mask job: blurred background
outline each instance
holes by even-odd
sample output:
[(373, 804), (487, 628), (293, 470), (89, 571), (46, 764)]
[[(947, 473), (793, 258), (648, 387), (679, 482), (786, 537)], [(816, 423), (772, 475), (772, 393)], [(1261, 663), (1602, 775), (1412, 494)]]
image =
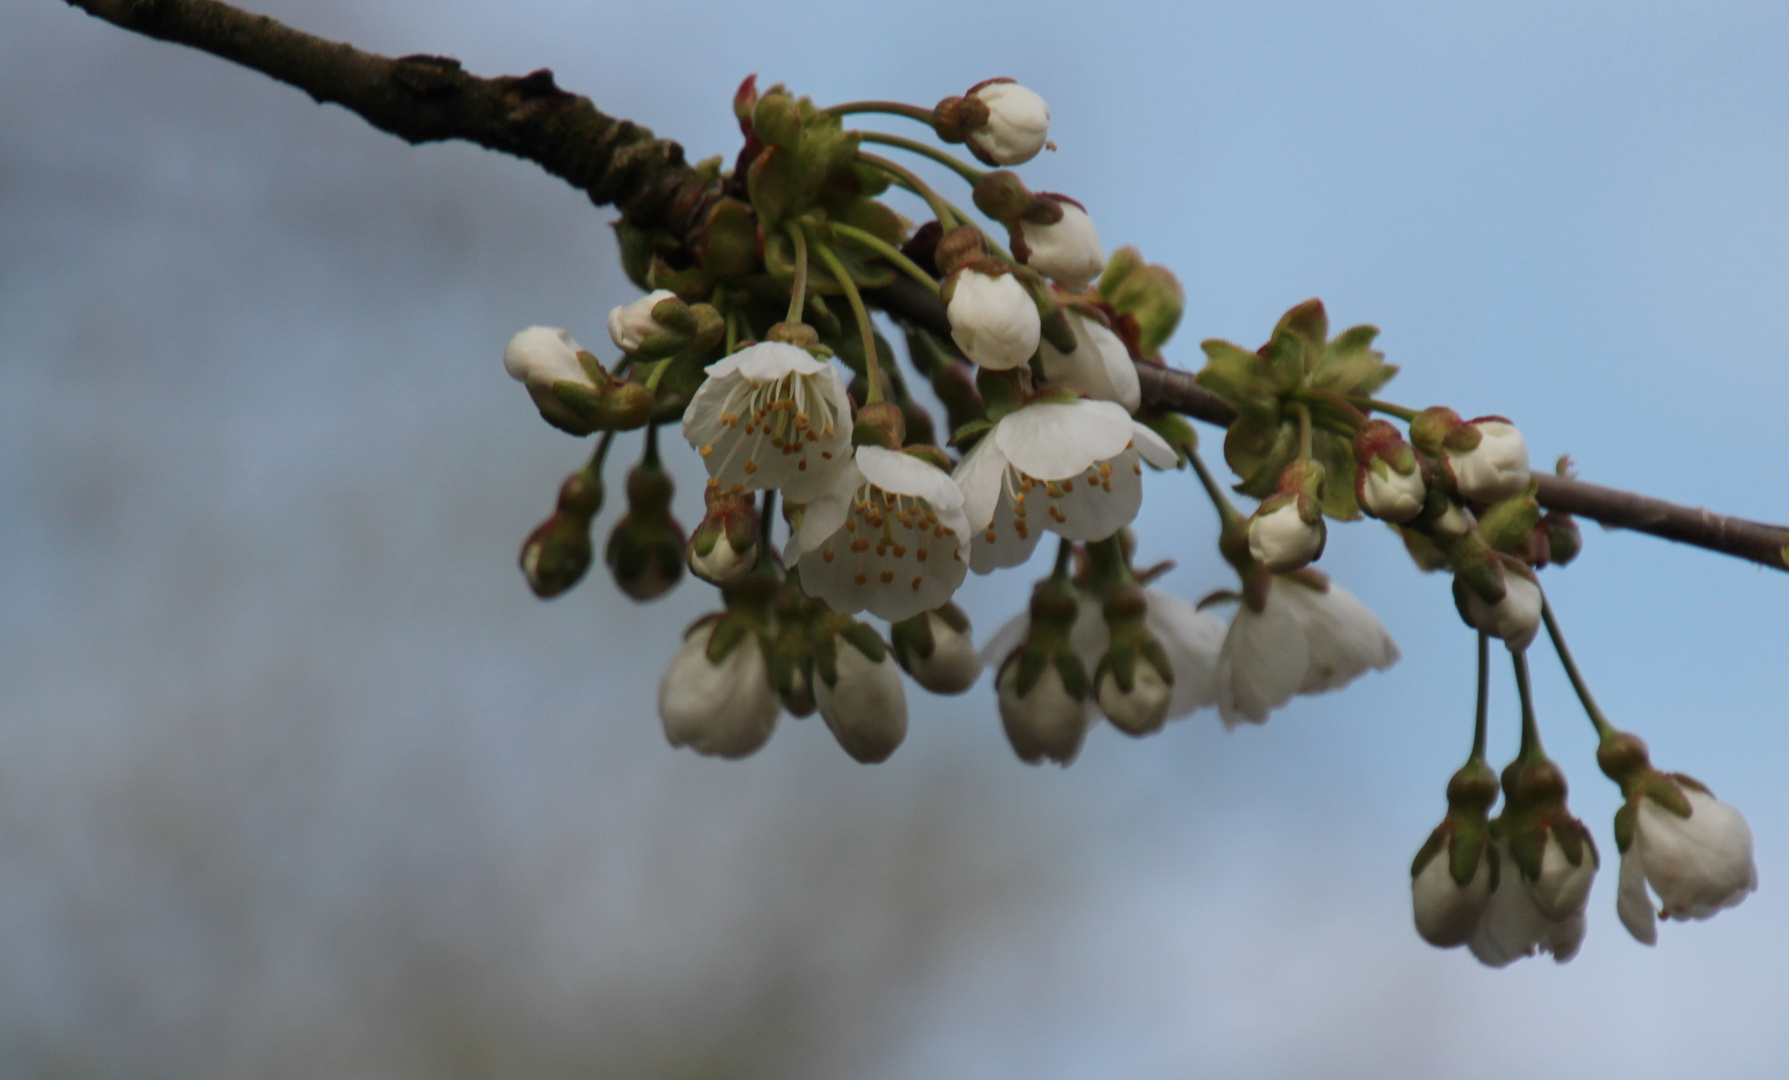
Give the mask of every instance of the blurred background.
[[(542, 424), (498, 361), (511, 332), (541, 322), (602, 343), (607, 310), (638, 295), (619, 273), (606, 211), (529, 165), (461, 144), (411, 149), (346, 112), (206, 55), (132, 36), (52, 0), (15, 0), (0, 16), (0, 1075), (26, 1077), (1207, 1077), (1780, 1076), (1789, 1045), (1789, 809), (1782, 574), (1588, 524), (1582, 560), (1545, 576), (1588, 675), (1613, 719), (1749, 815), (1763, 891), (1708, 924), (1666, 925), (1656, 950), (1634, 944), (1614, 917), (1613, 791), (1558, 665), (1537, 652), (1541, 722), (1605, 855), (1581, 956), (1490, 971), (1410, 930), (1407, 868), (1470, 741), (1472, 648), (1442, 581), (1421, 577), (1377, 525), (1335, 529), (1323, 566), (1380, 614), (1404, 648), (1398, 667), (1229, 735), (1206, 713), (1137, 743), (1102, 725), (1068, 771), (1023, 767), (1005, 746), (987, 682), (958, 700), (915, 694), (910, 739), (885, 767), (854, 765), (816, 721), (788, 721), (755, 759), (729, 765), (668, 748), (653, 709), (657, 679), (685, 623), (713, 604), (699, 582), (637, 610), (599, 574), (553, 604), (533, 599), (514, 554), (585, 450)], [(685, 144), (691, 159), (738, 149), (729, 95), (748, 72), (828, 102), (880, 96), (927, 105), (990, 75), (1014, 75), (1050, 101), (1057, 151), (1021, 170), (1030, 185), (1084, 201), (1110, 249), (1131, 242), (1182, 276), (1189, 307), (1169, 359), (1196, 368), (1203, 336), (1259, 344), (1284, 308), (1318, 294), (1339, 326), (1372, 321), (1402, 375), (1388, 397), (1517, 418), (1541, 467), (1568, 452), (1588, 479), (1770, 521), (1788, 519), (1789, 10), (1776, 3), (1212, 4), (601, 5), (534, 0), (257, 0), (256, 10), (381, 53), (447, 53), (487, 76), (551, 66), (562, 85)], [(1139, 558), (1179, 561), (1163, 587), (1191, 600), (1226, 584), (1210, 512), (1185, 474), (1150, 479)], [(984, 636), (1021, 607), (1038, 566), (971, 582), (959, 598)], [(1516, 743), (1514, 692), (1499, 672), (1491, 738), (1500, 761)], [(682, 521), (700, 518), (699, 469), (680, 453)]]

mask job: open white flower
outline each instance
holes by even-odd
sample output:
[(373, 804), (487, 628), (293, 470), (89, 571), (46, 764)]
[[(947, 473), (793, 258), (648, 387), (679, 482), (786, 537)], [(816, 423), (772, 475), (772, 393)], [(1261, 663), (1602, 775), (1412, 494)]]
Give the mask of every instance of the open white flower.
[(1060, 196), (1040, 195), (1039, 198), (1052, 200), (1062, 209), (1062, 218), (1056, 222), (1047, 224), (1032, 223), (1021, 218), (1012, 226), (1026, 249), (1024, 263), (1072, 292), (1084, 292), (1104, 268), (1106, 259), (1098, 233), (1090, 217), (1078, 203)]
[(607, 327), (613, 342), (619, 350), (630, 353), (638, 351), (647, 338), (656, 333), (670, 332), (673, 328), (660, 323), (652, 317), (653, 308), (662, 301), (678, 299), (674, 291), (659, 289), (627, 305), (614, 307), (608, 316)]
[(734, 642), (732, 648), (716, 662), (708, 654), (717, 623), (702, 624), (690, 633), (664, 672), (659, 685), (658, 707), (667, 740), (675, 747), (687, 746), (701, 755), (742, 759), (762, 747), (774, 730), (780, 707), (761, 645), (750, 634)]
[(946, 603), (967, 574), (969, 530), (963, 511), (963, 495), (948, 473), (907, 453), (864, 445), (838, 472), (832, 486), (808, 502), (800, 523), (785, 549), (785, 561), (799, 561), (803, 588), (836, 610), (851, 613), (865, 610), (895, 622)]
[(682, 424), (685, 437), (702, 458), (710, 476), (725, 487), (741, 491), (779, 488), (790, 502), (802, 503), (827, 488), (851, 455), (852, 419), (844, 385), (834, 366), (787, 342), (767, 341), (748, 346), (707, 367), (707, 378), (691, 399)]
[(1141, 397), (1139, 379), (1128, 350), (1116, 334), (1098, 321), (1075, 312), (1068, 312), (1065, 317), (1076, 338), (1076, 349), (1064, 354), (1044, 339), (1038, 346), (1045, 378), (1050, 384), (1064, 386), (1092, 399), (1116, 402), (1132, 413), (1140, 407)]
[(1648, 883), (1657, 895), (1661, 915), (1672, 920), (1707, 919), (1722, 909), (1740, 904), (1758, 885), (1750, 829), (1739, 811), (1696, 786), (1684, 782), (1677, 785), (1689, 803), (1690, 815), (1684, 818), (1644, 795), (1639, 796), (1632, 843), (1621, 859), (1617, 909), (1623, 923), (1638, 941), (1654, 945), (1657, 935), (1654, 907), (1647, 894)]
[(997, 79), (985, 82), (972, 89), (967, 97), (978, 100), (988, 107), (988, 117), (984, 123), (968, 129), (964, 134), (971, 151), (985, 163), (997, 166), (1011, 166), (1029, 161), (1043, 149), (1048, 139), (1049, 111), (1043, 97), (1009, 79)]
[(946, 311), (953, 339), (968, 360), (988, 370), (1004, 370), (1025, 365), (1038, 350), (1041, 332), (1041, 319), (1035, 301), (1017, 277), (1009, 273), (991, 274), (965, 268), (952, 275), (945, 285)]
[(1216, 663), (1217, 705), (1227, 728), (1244, 721), (1260, 723), (1295, 694), (1316, 694), (1343, 687), (1368, 670), (1385, 670), (1399, 658), (1399, 651), (1380, 619), (1344, 589), (1328, 581), (1320, 589), (1302, 577), (1271, 577), (1260, 611), (1245, 602), (1233, 617)]
[(1142, 501), (1140, 458), (1161, 469), (1176, 464), (1175, 452), (1154, 432), (1132, 420), (1128, 412), (1116, 403), (1081, 400), (1069, 402), (1035, 402), (1010, 412), (988, 431), (958, 466), (954, 476), (964, 495), (964, 509), (972, 536), (971, 568), (980, 574), (1020, 564), (1030, 556), (1045, 529), (1072, 540), (1103, 540), (1134, 520)]
[(1585, 934), (1584, 909), (1597, 866), (1594, 849), (1587, 844), (1579, 866), (1572, 866), (1556, 840), (1550, 838), (1543, 852), (1541, 877), (1530, 882), (1500, 846), (1503, 873), (1469, 946), (1474, 956), (1487, 966), (1500, 967), (1540, 952), (1552, 954), (1557, 962), (1564, 963), (1575, 955)]
[[(864, 652), (864, 644), (849, 634), (834, 637), (821, 646), (831, 650), (832, 664), (818, 663), (813, 687), (818, 709), (835, 738), (852, 758), (869, 765), (886, 760), (904, 740), (908, 722), (901, 672), (890, 651), (877, 640), (874, 657)], [(872, 633), (859, 623), (856, 636)]]
[(1454, 477), (1456, 488), (1462, 496), (1474, 502), (1488, 503), (1518, 495), (1528, 486), (1530, 478), (1530, 462), (1525, 440), (1518, 429), (1508, 421), (1497, 417), (1488, 417), (1467, 422), (1479, 435), (1478, 445), (1471, 450), (1457, 451), (1449, 447), (1444, 450), (1446, 462)]

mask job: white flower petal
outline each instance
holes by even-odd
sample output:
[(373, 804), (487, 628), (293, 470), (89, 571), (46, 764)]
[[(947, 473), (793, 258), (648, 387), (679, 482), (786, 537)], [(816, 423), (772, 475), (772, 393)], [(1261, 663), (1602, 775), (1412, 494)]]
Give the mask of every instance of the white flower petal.
[(817, 360), (800, 348), (780, 342), (762, 342), (739, 351), (708, 367), (709, 376), (694, 395), (683, 420), (684, 436), (700, 455), (712, 479), (740, 490), (780, 489), (788, 500), (802, 504), (825, 490), (851, 453), (852, 420), (842, 381), (832, 364)]
[(704, 626), (689, 636), (667, 667), (659, 685), (658, 707), (667, 740), (675, 747), (686, 746), (703, 755), (739, 758), (755, 752), (767, 741), (774, 729), (781, 703), (770, 683), (768, 667), (757, 641), (748, 638), (740, 643), (716, 666), (705, 657), (713, 628)]
[(1675, 920), (1706, 919), (1724, 908), (1739, 904), (1757, 885), (1750, 828), (1736, 808), (1686, 785), (1682, 789), (1692, 811), (1689, 818), (1681, 818), (1648, 798), (1642, 798), (1638, 810), (1634, 848), (1639, 850), (1648, 882), (1659, 898), (1664, 915)]
[(1110, 402), (1080, 401), (1065, 403), (1032, 403), (1005, 416), (987, 437), (996, 439), (1007, 460), (1019, 471), (1040, 481), (1069, 479), (1084, 473), (1092, 464), (1114, 458), (1130, 445), (1134, 436), (1132, 419), (1122, 406)]
[(1093, 399), (1118, 403), (1133, 413), (1141, 404), (1140, 386), (1135, 367), (1125, 346), (1115, 333), (1099, 322), (1081, 314), (1069, 312), (1066, 319), (1076, 338), (1076, 348), (1070, 353), (1061, 352), (1046, 340), (1040, 342), (1039, 353), (1047, 381), (1052, 384), (1065, 386)]
[(1243, 721), (1263, 723), (1271, 711), (1285, 704), (1304, 684), (1309, 667), (1309, 649), (1303, 624), (1291, 605), (1276, 600), (1272, 589), (1260, 613), (1243, 604), (1231, 621), (1217, 660), (1217, 703), (1226, 728)]
[(1343, 687), (1368, 670), (1386, 670), (1401, 656), (1387, 629), (1367, 607), (1333, 581), (1325, 592), (1318, 592), (1293, 579), (1275, 579), (1270, 595), (1291, 606), (1303, 626), (1309, 650), (1309, 667), (1297, 692), (1305, 694), (1316, 694)]
[(1179, 462), (1178, 454), (1165, 440), (1152, 429), (1134, 421), (1132, 430), (1134, 445), (1143, 460), (1153, 467), (1164, 470), (1175, 468)]
[(1146, 625), (1162, 644), (1174, 675), (1173, 693), (1168, 712), (1170, 718), (1180, 717), (1217, 701), (1217, 662), (1227, 629), (1223, 621), (1169, 594), (1149, 589)]
[(1055, 664), (1048, 664), (1029, 694), (1020, 697), (1017, 691), (1018, 662), (1007, 663), (997, 679), (999, 709), (1004, 730), (1016, 754), (1027, 764), (1040, 764), (1047, 759), (1065, 767), (1075, 759), (1083, 742), (1090, 718), (1087, 704), (1068, 695)]
[(1635, 939), (1643, 944), (1655, 945), (1657, 940), (1656, 919), (1650, 898), (1647, 892), (1644, 867), (1635, 847), (1631, 846), (1623, 855), (1620, 863), (1617, 899), (1617, 911), (1621, 921)]
[(872, 661), (843, 638), (837, 642), (837, 684), (829, 686), (823, 678), (816, 679), (814, 687), (817, 706), (827, 726), (847, 753), (859, 762), (870, 764), (885, 761), (904, 740), (908, 721), (901, 672), (891, 652), (885, 654), (881, 662)]
[(1050, 224), (1036, 224), (1020, 220), (1015, 227), (1029, 249), (1026, 264), (1072, 292), (1082, 292), (1101, 274), (1106, 261), (1101, 241), (1094, 223), (1082, 208), (1067, 200), (1057, 200), (1063, 212), (1060, 221)]

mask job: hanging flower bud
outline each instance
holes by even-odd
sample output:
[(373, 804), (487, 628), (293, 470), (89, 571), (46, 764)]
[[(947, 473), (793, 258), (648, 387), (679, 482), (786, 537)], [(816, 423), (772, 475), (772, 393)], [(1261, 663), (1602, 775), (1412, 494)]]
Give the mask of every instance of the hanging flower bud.
[(687, 746), (701, 755), (736, 759), (751, 755), (766, 743), (775, 727), (779, 709), (778, 697), (772, 688), (762, 639), (748, 622), (730, 613), (698, 622), (687, 634), (684, 642), (664, 672), (659, 685), (658, 707), (667, 740), (675, 747)]
[(1064, 579), (1048, 578), (1036, 584), (1029, 606), (1029, 619), (1023, 642), (1001, 661), (996, 682), (999, 709), (1005, 733), (1018, 757), (1028, 764), (1039, 764), (1046, 759), (1067, 767), (1078, 754), (1091, 718), (1088, 703), (1091, 689), (1085, 668), (1069, 638), (1080, 608), (1073, 584)]
[(1501, 599), (1487, 603), (1483, 597), (1483, 589), (1470, 580), (1465, 568), (1456, 573), (1454, 588), (1456, 604), (1466, 625), (1504, 641), (1512, 652), (1524, 651), (1537, 635), (1542, 616), (1543, 596), (1537, 579), (1527, 565), (1507, 556), (1495, 555), (1481, 568), (1494, 576), (1500, 575), (1504, 590)]
[(1040, 96), (1008, 78), (998, 78), (978, 83), (963, 96), (944, 98), (934, 110), (933, 121), (939, 137), (948, 142), (966, 142), (973, 154), (984, 163), (995, 167), (1021, 164), (1036, 156), (1047, 144), (1049, 116), (1048, 106)]
[(1413, 914), (1417, 931), (1424, 940), (1439, 948), (1453, 948), (1468, 943), (1477, 933), (1492, 894), (1499, 886), (1500, 859), (1488, 831), (1488, 813), (1498, 794), (1497, 776), (1476, 758), (1455, 773), (1447, 788), (1449, 811), (1416, 856), (1411, 867)]
[(967, 691), (979, 678), (983, 665), (972, 643), (969, 619), (953, 602), (937, 607), (891, 625), (890, 638), (894, 653), (902, 668), (924, 688), (934, 694), (953, 695)]
[(1116, 402), (1134, 414), (1141, 405), (1141, 390), (1136, 368), (1124, 343), (1115, 333), (1096, 320), (1076, 312), (1066, 312), (1066, 321), (1075, 338), (1075, 350), (1064, 353), (1046, 340), (1040, 343), (1039, 350), (1044, 375), (1049, 384), (1067, 387), (1088, 398)]
[(1449, 432), (1443, 443), (1443, 458), (1453, 478), (1456, 489), (1464, 498), (1477, 503), (1491, 503), (1520, 494), (1530, 481), (1529, 457), (1525, 442), (1517, 427), (1501, 417), (1484, 417), (1459, 425)]
[(582, 578), (593, 558), (590, 530), (591, 521), (602, 505), (604, 490), (600, 474), (587, 467), (572, 474), (562, 483), (555, 512), (529, 535), (521, 549), (519, 564), (532, 591), (541, 599), (550, 599), (568, 590)]
[(1287, 573), (1304, 567), (1321, 555), (1326, 541), (1326, 532), (1319, 500), (1325, 477), (1323, 466), (1311, 460), (1289, 462), (1279, 477), (1277, 491), (1259, 506), (1249, 522), (1248, 539), (1251, 556), (1267, 570), (1276, 573)]
[(1037, 351), (1041, 333), (1041, 320), (1036, 303), (1023, 284), (1002, 265), (991, 260), (980, 260), (951, 274), (940, 289), (955, 342), (969, 360), (988, 370), (1004, 370), (1025, 365)]
[(1559, 512), (1549, 512), (1540, 519), (1539, 527), (1546, 539), (1549, 562), (1559, 566), (1565, 566), (1572, 562), (1582, 550), (1582, 533), (1571, 515)]
[[(612, 341), (619, 350), (630, 354), (641, 352), (648, 342), (656, 336), (663, 335), (679, 340), (682, 336), (678, 329), (689, 319), (687, 306), (672, 291), (660, 289), (627, 305), (614, 307), (608, 316), (607, 325)], [(665, 321), (654, 316), (660, 305), (664, 305)]]
[(711, 478), (705, 492), (706, 515), (691, 537), (687, 550), (686, 561), (692, 573), (712, 585), (723, 586), (735, 583), (752, 572), (757, 562), (759, 532), (753, 497), (749, 494), (731, 493)]
[(1065, 196), (1040, 192), (1034, 199), (1051, 204), (1056, 213), (1053, 219), (1043, 221), (1048, 215), (1034, 211), (1021, 216), (1011, 225), (1014, 255), (1027, 265), (1071, 292), (1085, 292), (1106, 266), (1105, 254), (1096, 228), (1081, 204)]
[(815, 644), (815, 696), (822, 717), (843, 749), (860, 763), (873, 764), (886, 760), (903, 741), (907, 730), (907, 713), (900, 671), (886, 645), (872, 628), (840, 615)]
[(1123, 582), (1106, 591), (1102, 604), (1102, 612), (1111, 643), (1098, 661), (1094, 675), (1095, 697), (1102, 712), (1124, 733), (1138, 737), (1159, 731), (1168, 718), (1173, 694), (1174, 673), (1163, 645), (1144, 625), (1149, 603), (1145, 589), (1134, 581)]
[(673, 490), (672, 480), (660, 463), (651, 437), (646, 458), (627, 475), (628, 511), (611, 532), (604, 557), (620, 590), (637, 601), (652, 600), (673, 588), (683, 573), (686, 541), (682, 530), (670, 513)]
[(1502, 781), (1507, 806), (1491, 828), (1499, 838), (1504, 875), (1470, 944), (1475, 957), (1488, 966), (1499, 967), (1538, 951), (1551, 953), (1560, 964), (1573, 958), (1585, 932), (1584, 911), (1600, 858), (1588, 831), (1566, 808), (1567, 782), (1555, 764), (1543, 756), (1524, 756), (1505, 768)]
[(1371, 420), (1354, 435), (1353, 445), (1357, 464), (1355, 476), (1357, 502), (1366, 514), (1396, 524), (1404, 524), (1415, 518), (1423, 511), (1426, 489), (1414, 450), (1399, 434), (1394, 426), (1383, 420)]
[[(1677, 920), (1708, 919), (1721, 910), (1741, 903), (1758, 886), (1750, 829), (1739, 811), (1714, 797), (1702, 783), (1681, 774), (1664, 774), (1652, 767), (1645, 743), (1636, 736), (1611, 729), (1602, 737), (1597, 756), (1604, 773), (1620, 785), (1625, 801), (1615, 816), (1615, 834), (1621, 857), (1617, 909), (1622, 922), (1636, 939), (1648, 945), (1657, 943), (1655, 906), (1663, 917)], [(1658, 898), (1656, 906), (1648, 897), (1647, 885)]]

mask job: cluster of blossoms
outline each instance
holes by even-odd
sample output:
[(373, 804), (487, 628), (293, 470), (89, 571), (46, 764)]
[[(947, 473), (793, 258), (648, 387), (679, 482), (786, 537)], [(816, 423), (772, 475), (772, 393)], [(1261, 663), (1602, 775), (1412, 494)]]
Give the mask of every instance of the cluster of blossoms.
[[(1321, 302), (1294, 306), (1258, 350), (1210, 339), (1199, 381), (1234, 410), (1222, 451), (1253, 511), (1241, 512), (1203, 463), (1186, 420), (1144, 401), (1142, 378), (1181, 318), (1182, 292), (1171, 274), (1127, 247), (1108, 258), (1087, 208), (1068, 196), (1030, 191), (1012, 170), (1050, 145), (1043, 99), (1008, 79), (988, 80), (929, 109), (881, 101), (824, 107), (747, 79), (733, 101), (745, 143), (731, 173), (704, 162), (710, 190), (695, 237), (669, 238), (618, 225), (625, 268), (647, 296), (611, 311), (607, 328), (620, 360), (606, 366), (563, 330), (533, 326), (511, 340), (504, 361), (549, 424), (575, 435), (601, 434), (591, 460), (563, 483), (555, 511), (524, 543), (520, 566), (540, 597), (560, 595), (589, 569), (606, 457), (618, 432), (645, 429), (643, 458), (626, 477), (627, 507), (604, 548), (614, 580), (636, 601), (662, 596), (688, 571), (719, 590), (721, 608), (692, 625), (662, 676), (658, 706), (668, 741), (703, 754), (738, 759), (764, 747), (781, 715), (819, 715), (845, 751), (861, 763), (885, 761), (907, 737), (906, 679), (935, 694), (963, 694), (989, 669), (1005, 734), (1023, 762), (1070, 764), (1100, 717), (1132, 737), (1208, 707), (1230, 728), (1395, 663), (1399, 651), (1377, 617), (1318, 568), (1330, 522), (1375, 517), (1395, 527), (1421, 569), (1450, 571), (1458, 611), (1481, 643), (1480, 711), (1473, 755), (1448, 786), (1449, 812), (1412, 867), (1417, 930), (1434, 945), (1466, 945), (1489, 965), (1546, 950), (1563, 961), (1577, 950), (1598, 855), (1587, 829), (1566, 811), (1564, 774), (1543, 754), (1527, 694), (1526, 651), (1546, 621), (1604, 739), (1600, 761), (1629, 797), (1617, 823), (1623, 921), (1644, 941), (1653, 936), (1649, 883), (1669, 917), (1703, 917), (1738, 900), (1756, 883), (1744, 820), (1690, 779), (1651, 770), (1642, 744), (1602, 721), (1557, 635), (1536, 571), (1574, 559), (1581, 539), (1569, 517), (1540, 513), (1524, 438), (1507, 419), (1403, 408), (1376, 397), (1395, 374), (1362, 325), (1332, 337)], [(1145, 470), (1191, 469), (1216, 509), (1218, 549), (1238, 580), (1195, 606), (1150, 586), (1163, 569), (1133, 566)], [(977, 650), (969, 618), (952, 600), (967, 577), (1027, 564), (1047, 532), (1056, 535), (1056, 563), (1021, 612)], [(1525, 708), (1522, 752), (1503, 774), (1504, 810), (1491, 819), (1499, 785), (1484, 760), (1485, 643), (1495, 637), (1515, 654)], [(672, 515), (673, 482), (659, 460), (658, 428), (675, 423), (707, 472), (703, 520), (688, 536)], [(873, 144), (943, 162), (967, 183), (984, 227)], [(921, 121), (946, 143), (962, 143), (990, 172), (905, 136), (845, 128), (844, 118), (865, 112)], [(909, 191), (932, 215), (917, 227), (877, 198), (893, 186)], [(907, 371), (870, 319), (872, 305), (889, 314), (906, 339)], [(923, 379), (944, 422), (912, 392)], [(1227, 623), (1206, 609), (1234, 603)]]

